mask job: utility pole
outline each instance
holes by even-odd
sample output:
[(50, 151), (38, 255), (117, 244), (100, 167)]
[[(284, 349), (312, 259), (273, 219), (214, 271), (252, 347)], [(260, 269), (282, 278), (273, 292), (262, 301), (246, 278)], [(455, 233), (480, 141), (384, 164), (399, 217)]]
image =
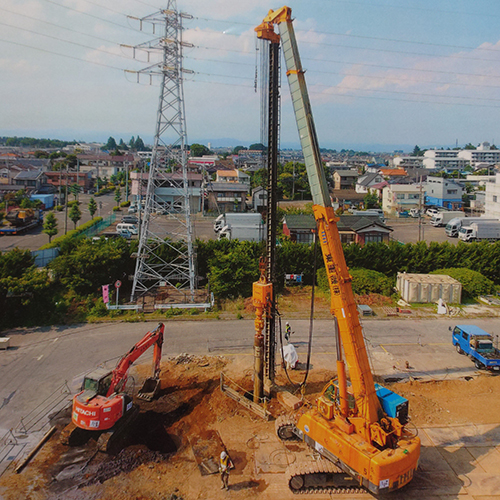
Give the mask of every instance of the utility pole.
[[(187, 138), (184, 107), (183, 74), (190, 71), (183, 69), (182, 49), (193, 46), (182, 41), (183, 19), (192, 19), (192, 16), (177, 11), (176, 0), (168, 0), (167, 8), (142, 18), (131, 18), (138, 20), (142, 29), (143, 25), (151, 24), (153, 28), (161, 26), (163, 31), (161, 38), (132, 47), (135, 56), (136, 51), (145, 51), (149, 57), (153, 53), (160, 53), (162, 58), (161, 62), (136, 72), (138, 81), (140, 77), (146, 75), (151, 83), (154, 78), (160, 78), (160, 93), (155, 136), (149, 172), (144, 212), (142, 219), (136, 265), (131, 295), (131, 301), (147, 294), (155, 294), (158, 287), (166, 285), (181, 290), (189, 290), (190, 302), (195, 302), (195, 281), (194, 254), (192, 235), (190, 196), (187, 171)], [(177, 227), (167, 234), (157, 222), (166, 212)], [(169, 261), (165, 260), (163, 251), (164, 246), (171, 247), (173, 256)], [(168, 194), (158, 195), (159, 189), (168, 186)]]
[(67, 232), (68, 212), (68, 170), (69, 168), (67, 164), (66, 167), (66, 173), (65, 192), (65, 224), (64, 229), (65, 235)]

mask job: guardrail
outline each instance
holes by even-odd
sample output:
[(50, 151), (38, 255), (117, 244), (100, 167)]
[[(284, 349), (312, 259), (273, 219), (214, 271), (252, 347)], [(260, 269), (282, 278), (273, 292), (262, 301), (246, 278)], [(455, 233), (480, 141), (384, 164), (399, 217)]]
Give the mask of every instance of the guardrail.
[(0, 477), (20, 455), (29, 453), (29, 449), (33, 442), (32, 436), (44, 433), (50, 428), (50, 424), (49, 415), (53, 418), (66, 408), (71, 398), (71, 391), (66, 382), (59, 387), (41, 403), (25, 416), (21, 418), (18, 424), (14, 427), (8, 430), (0, 439)]

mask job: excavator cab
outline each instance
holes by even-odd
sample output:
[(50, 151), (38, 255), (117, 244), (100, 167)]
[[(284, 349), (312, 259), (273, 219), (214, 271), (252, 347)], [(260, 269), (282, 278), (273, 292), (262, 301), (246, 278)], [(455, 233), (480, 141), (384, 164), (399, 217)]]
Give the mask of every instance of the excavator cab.
[(106, 397), (112, 380), (112, 373), (109, 369), (98, 368), (86, 375), (82, 383), (81, 391), (83, 391), (78, 397), (82, 402), (85, 401), (87, 402), (98, 395), (101, 396)]
[[(319, 413), (324, 417), (329, 420), (334, 418), (340, 407), (340, 393), (337, 379), (332, 379), (324, 388), (321, 395), (317, 401)], [(348, 388), (348, 403), (350, 414), (354, 416), (357, 412), (354, 395), (352, 393), (349, 383)]]

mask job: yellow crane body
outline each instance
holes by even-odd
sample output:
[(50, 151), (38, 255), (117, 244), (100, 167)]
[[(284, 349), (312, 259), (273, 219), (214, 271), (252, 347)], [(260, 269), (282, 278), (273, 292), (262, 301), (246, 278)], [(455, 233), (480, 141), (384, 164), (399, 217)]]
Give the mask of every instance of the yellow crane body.
[[(406, 429), (407, 413), (403, 416), (390, 416), (383, 410), (372, 375), (356, 304), (351, 284), (352, 279), (347, 267), (337, 226), (338, 217), (334, 213), (323, 167), (308, 94), (293, 27), (290, 8), (285, 6), (275, 11), (271, 10), (261, 24), (255, 29), (258, 37), (273, 43), (280, 43), (283, 51), (292, 101), (313, 201), (313, 209), (331, 293), (331, 311), (337, 321), (340, 342), (343, 348), (350, 381), (349, 389), (343, 359), (337, 358), (338, 379), (327, 384), (313, 409), (303, 410), (296, 415), (292, 432), (374, 494), (384, 493), (401, 488), (411, 480), (417, 468), (420, 454), (420, 439)], [(295, 484), (302, 484), (303, 479), (294, 478)], [(278, 35), (274, 30), (276, 25), (280, 31)]]

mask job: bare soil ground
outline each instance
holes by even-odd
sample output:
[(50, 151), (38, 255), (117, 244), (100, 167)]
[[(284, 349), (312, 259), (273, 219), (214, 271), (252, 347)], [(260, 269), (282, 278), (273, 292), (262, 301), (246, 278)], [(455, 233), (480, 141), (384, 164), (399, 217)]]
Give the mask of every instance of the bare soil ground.
[[(274, 422), (265, 422), (222, 393), (219, 388), (220, 371), (247, 389), (251, 388), (251, 356), (217, 357), (182, 355), (162, 363), (162, 389), (158, 400), (149, 403), (139, 402), (141, 413), (130, 444), (114, 457), (97, 452), (95, 441), (91, 440), (84, 446), (71, 448), (60, 444), (57, 432), (21, 474), (7, 471), (0, 481), (0, 498), (7, 500), (27, 499), (31, 500), (60, 499), (76, 500), (99, 499), (105, 500), (138, 499), (217, 499), (229, 496), (236, 499), (271, 498), (278, 482), (285, 496), (286, 487), (283, 483), (283, 474), (260, 474), (256, 461), (258, 446), (274, 445)], [(409, 399), (412, 421), (419, 427), (468, 423), (500, 423), (500, 399), (494, 396), (500, 393), (500, 377), (485, 374), (473, 379), (436, 382), (410, 382), (393, 384), (393, 389)], [(206, 465), (213, 456), (215, 465), (222, 446), (227, 449), (235, 465), (230, 477), (230, 492), (221, 491), (218, 473), (208, 474)], [(309, 373), (306, 397), (312, 403), (325, 383), (334, 375), (332, 371), (319, 367)], [(137, 368), (140, 377), (148, 377), (150, 366), (142, 365)], [(295, 383), (301, 381), (305, 372), (295, 370), (291, 375)], [(287, 380), (280, 368), (277, 383), (286, 386)], [(275, 405), (271, 409), (278, 414), (284, 410)]]

